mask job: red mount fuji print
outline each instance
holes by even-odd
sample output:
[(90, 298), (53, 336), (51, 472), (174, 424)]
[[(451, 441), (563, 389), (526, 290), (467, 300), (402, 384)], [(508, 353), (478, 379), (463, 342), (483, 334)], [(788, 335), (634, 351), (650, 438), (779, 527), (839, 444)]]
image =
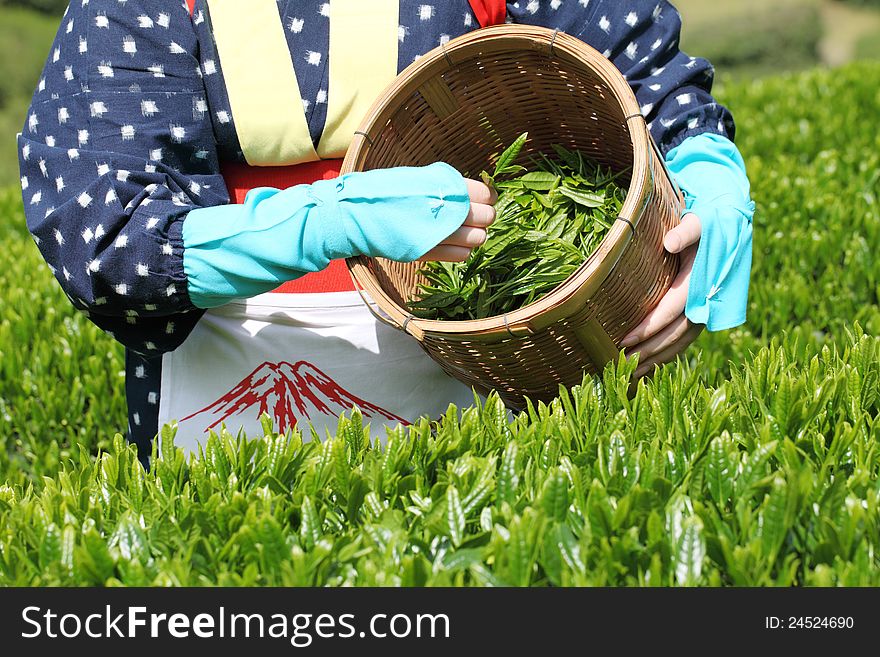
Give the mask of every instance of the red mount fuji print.
[(215, 402), (181, 420), (185, 421), (207, 412), (213, 421), (204, 431), (213, 429), (234, 415), (239, 415), (256, 406), (256, 418), (265, 413), (273, 416), (279, 431), (283, 432), (292, 427), (300, 420), (310, 420), (313, 414), (338, 416), (356, 406), (366, 418), (379, 417), (409, 425), (407, 421), (350, 393), (314, 365), (304, 361), (293, 364), (284, 361), (277, 363), (264, 362)]

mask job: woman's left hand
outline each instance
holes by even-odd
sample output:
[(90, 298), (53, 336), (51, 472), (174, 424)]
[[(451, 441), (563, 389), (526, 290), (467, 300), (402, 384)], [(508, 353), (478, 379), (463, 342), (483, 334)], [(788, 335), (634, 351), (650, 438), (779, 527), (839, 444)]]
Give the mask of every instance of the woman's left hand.
[(621, 342), (627, 356), (639, 353), (639, 364), (634, 376), (641, 378), (653, 370), (654, 366), (672, 361), (683, 350), (696, 339), (705, 327), (701, 324), (693, 324), (684, 315), (692, 267), (701, 235), (701, 223), (696, 214), (686, 213), (679, 225), (667, 232), (664, 238), (664, 246), (669, 253), (680, 253), (680, 270), (670, 288), (657, 305)]

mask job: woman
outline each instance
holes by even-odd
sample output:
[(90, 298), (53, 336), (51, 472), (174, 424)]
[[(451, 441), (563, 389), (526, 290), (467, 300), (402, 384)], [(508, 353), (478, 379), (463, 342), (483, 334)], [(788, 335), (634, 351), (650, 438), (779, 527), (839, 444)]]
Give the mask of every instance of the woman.
[(73, 304), (126, 346), (126, 387), (130, 419), (129, 436), (145, 459), (160, 421), (181, 420), (177, 443), (192, 449), (207, 430), (220, 424), (254, 430), (261, 412), (270, 412), (281, 428), (308, 419), (320, 434), (334, 427), (338, 413), (358, 405), (375, 431), (472, 400), (471, 391), (443, 374), (408, 337), (377, 324), (356, 296), (341, 259), (360, 254), (410, 261), (418, 258), (460, 260), (482, 241), (494, 215), (491, 191), (444, 164), (337, 176), (341, 157), (368, 106), (401, 69), (435, 46), (479, 26), (508, 20), (560, 29), (584, 40), (611, 59), (628, 79), (671, 171), (687, 194), (688, 215), (665, 238), (666, 249), (683, 254), (682, 272), (660, 304), (623, 342), (643, 359), (639, 374), (673, 356), (705, 327), (718, 331), (743, 322), (751, 256), (751, 206), (743, 162), (731, 140), (734, 128), (729, 112), (711, 99), (712, 67), (678, 50), (680, 18), (669, 2), (581, 0), (455, 0), (430, 4), (428, 0), (296, 0), (197, 0), (190, 8), (178, 1), (75, 0), (65, 14), (18, 142), (27, 222), (40, 249)]

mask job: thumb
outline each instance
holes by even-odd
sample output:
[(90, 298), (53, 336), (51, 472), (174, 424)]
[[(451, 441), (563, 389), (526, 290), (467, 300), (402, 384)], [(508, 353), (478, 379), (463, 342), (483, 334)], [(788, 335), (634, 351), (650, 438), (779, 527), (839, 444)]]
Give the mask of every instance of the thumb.
[(669, 253), (678, 253), (699, 241), (701, 234), (701, 223), (699, 217), (692, 212), (688, 212), (682, 219), (679, 225), (668, 231), (664, 238), (664, 246)]

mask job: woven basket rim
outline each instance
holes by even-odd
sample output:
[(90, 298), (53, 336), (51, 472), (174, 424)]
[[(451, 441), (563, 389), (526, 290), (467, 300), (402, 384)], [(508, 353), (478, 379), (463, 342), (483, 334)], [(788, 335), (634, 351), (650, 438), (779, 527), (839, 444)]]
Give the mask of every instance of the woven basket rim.
[(601, 243), (590, 257), (562, 283), (536, 301), (508, 313), (477, 320), (431, 320), (416, 317), (389, 297), (377, 282), (368, 265), (370, 258), (363, 256), (347, 259), (347, 265), (357, 287), (365, 290), (397, 326), (419, 340), (432, 333), (465, 339), (469, 336), (497, 334), (503, 337), (534, 333), (550, 324), (575, 303), (585, 302), (601, 286), (632, 237), (652, 188), (654, 174), (649, 156), (652, 145), (646, 124), (632, 89), (610, 60), (584, 42), (566, 33), (535, 26), (504, 24), (470, 32), (430, 51), (404, 69), (373, 104), (360, 125), (343, 161), (341, 174), (358, 171), (370, 151), (372, 131), (378, 126), (383, 127), (393, 116), (392, 105), (399, 96), (410, 97), (425, 81), (454, 66), (458, 55), (478, 48), (500, 51), (516, 49), (537, 50), (552, 56), (563, 54), (580, 60), (592, 68), (607, 86), (626, 119), (625, 126), (631, 140), (633, 157), (631, 182), (619, 216), (627, 221), (615, 221)]

